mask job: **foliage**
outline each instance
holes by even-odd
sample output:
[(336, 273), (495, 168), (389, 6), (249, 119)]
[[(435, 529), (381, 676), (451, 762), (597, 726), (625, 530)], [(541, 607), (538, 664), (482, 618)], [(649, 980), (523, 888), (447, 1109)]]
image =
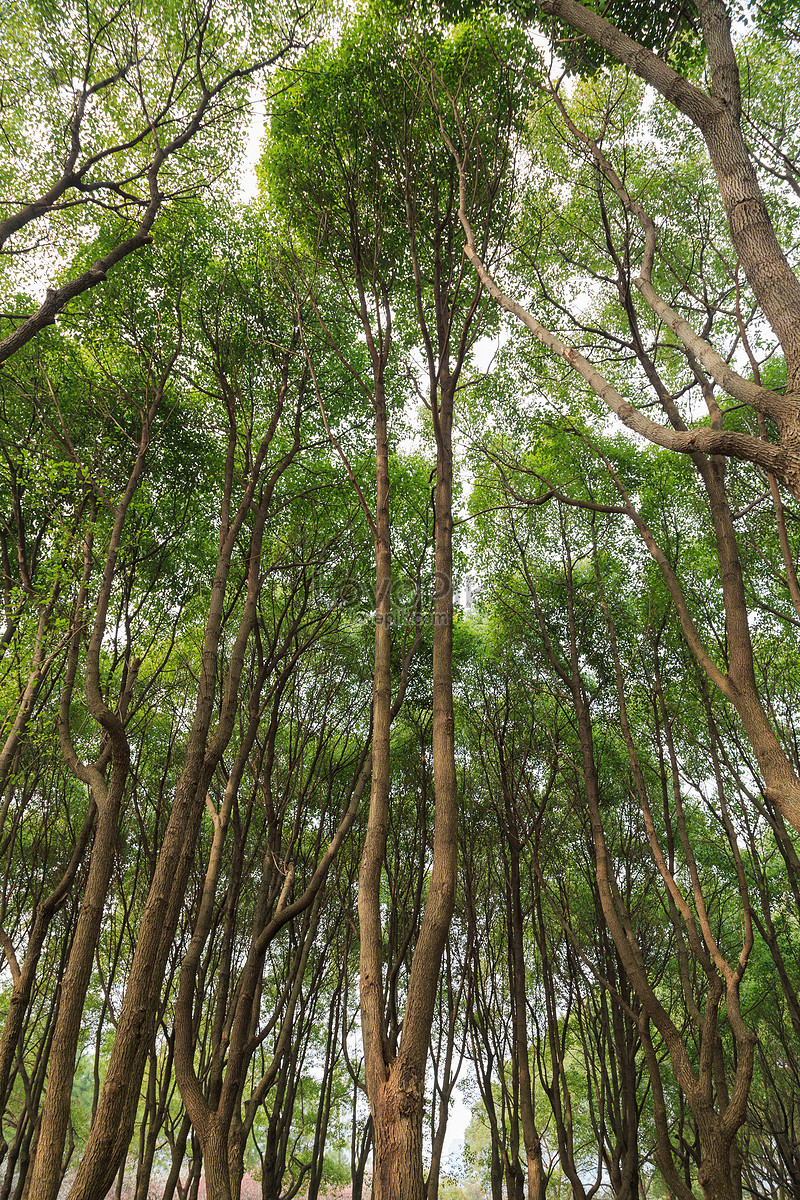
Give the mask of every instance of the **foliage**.
[[(0, 366), (0, 872), (2, 1165), (5, 1195), (20, 1200), (49, 1153), (45, 1194), (96, 1200), (122, 1166), (119, 1195), (203, 1197), (365, 1196), (373, 1157), (359, 1018), (357, 879), (367, 826), (373, 700), (375, 393), (382, 386), (388, 408), (392, 561), (391, 796), (379, 890), (388, 1066), (399, 1049), (434, 861), (437, 786), (433, 715), (436, 442), (431, 421), (444, 382), (455, 379), (455, 588), (468, 578), (472, 595), (453, 620), (452, 672), (460, 820), (456, 906), (433, 1005), (426, 1098), (418, 1097), (433, 1190), (451, 1200), (524, 1193), (538, 1162), (547, 1196), (793, 1195), (800, 1128), (800, 845), (786, 815), (798, 772), (798, 516), (796, 492), (741, 445), (786, 451), (788, 426), (726, 388), (735, 373), (791, 405), (792, 353), (765, 316), (701, 133), (602, 48), (545, 16), (541, 5), (359, 5), (336, 13), (278, 10), (237, 0), (199, 7), (124, 1), (117, 5), (13, 3), (0, 32), (0, 204), (3, 337), (119, 248), (146, 218), (159, 236), (71, 295)], [(792, 6), (778, 1), (729, 10), (744, 88), (743, 143), (789, 271), (797, 265), (797, 34)], [(602, 14), (702, 90), (713, 67), (704, 4), (637, 3), (602, 5)], [(255, 203), (235, 200), (235, 171), (258, 72), (266, 62), (267, 120)], [(474, 1100), (459, 1177), (447, 1177), (443, 1137), (454, 1086)], [(486, 272), (552, 341), (510, 324), (463, 252), (468, 224)], [(724, 433), (727, 457), (668, 440)], [(67, 1115), (53, 1151), (45, 1136), (59, 1090)], [(662, 422), (660, 441), (622, 428), (632, 416)], [(703, 1184), (714, 1160), (728, 1163), (724, 1186)], [(128, 1088), (117, 1120), (103, 1107)], [(656, 305), (639, 286), (647, 262)]]

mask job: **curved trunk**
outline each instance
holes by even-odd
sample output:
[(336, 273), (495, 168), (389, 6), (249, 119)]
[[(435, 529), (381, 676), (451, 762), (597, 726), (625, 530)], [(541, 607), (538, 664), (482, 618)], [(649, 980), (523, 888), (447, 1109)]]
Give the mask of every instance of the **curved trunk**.
[(85, 818), (67, 867), (57, 887), (37, 907), (22, 966), (13, 982), (6, 1018), (0, 1038), (0, 1097), (7, 1098), (11, 1072), (28, 1009), (36, 971), (49, 928), (51, 918), (66, 898), (84, 858), (95, 822), (96, 808), (92, 802)]
[[(789, 393), (800, 389), (800, 283), (789, 265), (774, 230), (740, 125), (739, 77), (730, 36), (730, 20), (725, 0), (698, 0), (700, 21), (707, 50), (712, 84), (711, 96), (685, 79), (658, 56), (578, 0), (537, 0), (539, 8), (587, 35), (656, 90), (697, 126), (704, 138), (717, 179), (734, 246), (755, 295), (786, 354)], [(782, 441), (796, 450), (800, 445), (797, 396), (787, 397), (785, 421), (779, 422)]]
[(98, 804), (99, 816), (86, 886), (67, 968), (60, 985), (61, 992), (48, 1069), (48, 1079), (30, 1178), (26, 1188), (27, 1195), (38, 1200), (55, 1200), (62, 1178), (62, 1156), (69, 1122), (73, 1081), (84, 1006), (92, 972), (95, 949), (99, 938), (107, 893), (113, 867), (121, 786), (117, 786), (115, 795), (110, 795)]
[[(101, 1200), (112, 1183), (133, 1134), (142, 1078), (152, 1040), (166, 965), (183, 905), (208, 785), (232, 735), (238, 704), (238, 690), (247, 646), (256, 618), (261, 536), (275, 485), (299, 449), (299, 433), (264, 482), (261, 471), (284, 409), (288, 375), (288, 356), (283, 365), (281, 389), (268, 429), (261, 442), (238, 508), (230, 512), (235, 473), (236, 428), (230, 428), (221, 506), (218, 552), (201, 653), (200, 683), (182, 771), (142, 915), (134, 955), (121, 1006), (110, 1060), (85, 1150), (69, 1195), (72, 1200)], [(218, 649), (223, 634), (226, 590), (234, 549), (260, 480), (264, 485), (249, 546), (246, 603), (231, 649), (216, 730), (211, 734), (218, 684)]]

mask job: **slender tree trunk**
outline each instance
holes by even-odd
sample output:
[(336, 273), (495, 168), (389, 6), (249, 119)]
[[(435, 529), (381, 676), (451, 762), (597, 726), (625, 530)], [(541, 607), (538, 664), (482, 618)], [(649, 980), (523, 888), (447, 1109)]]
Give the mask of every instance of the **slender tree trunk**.
[(58, 1015), (48, 1064), (48, 1083), (41, 1115), (35, 1153), (27, 1193), (34, 1200), (55, 1200), (61, 1181), (62, 1154), (69, 1121), (71, 1097), (83, 1011), (90, 980), (114, 858), (121, 786), (117, 783), (116, 794), (105, 797), (98, 806), (100, 811), (87, 881), (75, 935), (66, 971), (61, 981)]
[[(446, 1019), (447, 1023), (444, 1059), (442, 1063), (441, 1046), (439, 1042), (439, 1052), (434, 1058), (435, 1085), (437, 1094), (437, 1108), (431, 1122), (432, 1139), (429, 1170), (425, 1186), (426, 1200), (437, 1200), (439, 1187), (442, 1159), (449, 1119), (449, 1107), (454, 1088), (462, 1068), (466, 1045), (466, 1031), (462, 1030), (460, 1049), (456, 1052), (456, 1031), (467, 981), (465, 976), (461, 976), (458, 986), (454, 988), (454, 977), (452, 957), (446, 943), (445, 948), (445, 969), (439, 991), (446, 1007)], [(454, 1071), (453, 1060), (457, 1054), (457, 1062)]]
[[(63, 758), (75, 777), (88, 786), (98, 815), (84, 892), (66, 971), (61, 979), (58, 1009), (48, 1065), (48, 1077), (30, 1177), (25, 1192), (39, 1200), (55, 1200), (62, 1180), (62, 1158), (69, 1121), (71, 1097), (82, 1018), (116, 850), (118, 818), (130, 763), (130, 751), (122, 720), (126, 701), (121, 695), (117, 712), (110, 711), (101, 687), (100, 654), (125, 520), (143, 470), (149, 443), (150, 425), (158, 404), (156, 398), (143, 424), (138, 454), (117, 510), (108, 549), (84, 669), (85, 706), (104, 734), (112, 761), (110, 782), (106, 783), (107, 750), (103, 747), (94, 765), (83, 764), (75, 751), (70, 728), (70, 714), (80, 646), (80, 623), (76, 620), (69, 651), (67, 673), (59, 707), (59, 735)], [(91, 538), (84, 549), (84, 572), (76, 613), (83, 615), (91, 563)]]
[(520, 846), (519, 835), (512, 798), (508, 793), (508, 784), (504, 770), (503, 788), (506, 807), (506, 826), (508, 831), (510, 863), (510, 894), (507, 898), (511, 912), (511, 934), (512, 982), (514, 997), (512, 1018), (516, 1068), (519, 1079), (519, 1102), (527, 1169), (529, 1200), (544, 1200), (546, 1185), (539, 1132), (536, 1126), (530, 1065), (530, 1055), (527, 1024), (527, 995), (525, 971), (523, 918), (519, 861)]
[[(261, 539), (274, 488), (299, 449), (299, 401), (294, 424), (294, 441), (264, 480), (262, 468), (283, 412), (288, 386), (289, 354), (283, 360), (280, 393), (267, 430), (260, 444), (238, 508), (231, 512), (237, 439), (236, 425), (231, 407), (217, 558), (201, 654), (200, 684), (183, 767), (142, 916), (131, 968), (120, 1010), (111, 1057), (84, 1154), (69, 1194), (70, 1200), (102, 1200), (132, 1137), (141, 1083), (151, 1043), (165, 970), (183, 904), (208, 786), (233, 732), (245, 652), (256, 618)], [(250, 540), (245, 607), (232, 646), (216, 730), (210, 735), (217, 695), (218, 650), (223, 631), (226, 589), (234, 550), (246, 515), (250, 513), (256, 486), (264, 483)], [(227, 382), (223, 380), (223, 391), (230, 392)]]
[(15, 975), (12, 964), (13, 987), (9, 998), (7, 1015), (0, 1038), (0, 1097), (5, 1098), (8, 1091), (13, 1063), (24, 1024), (36, 971), (52, 917), (66, 897), (77, 874), (86, 852), (95, 820), (96, 806), (92, 802), (85, 818), (68, 865), (57, 887), (37, 907), (22, 966)]
[[(382, 545), (380, 504), (376, 516), (376, 575), (377, 579), (373, 775), (373, 792), (359, 884), (359, 916), (361, 924), (361, 1000), (367, 1088), (373, 1120), (374, 1140), (374, 1200), (423, 1200), (422, 1125), (425, 1067), (442, 956), (454, 906), (457, 856), (457, 802), (452, 685), (452, 406), (455, 383), (443, 386), (435, 420), (437, 445), (436, 522), (436, 596), (433, 639), (433, 701), (432, 746), (435, 792), (435, 820), (433, 860), (429, 889), (412, 964), (400, 1049), (396, 1058), (390, 1057), (384, 1022), (382, 940), (380, 909), (380, 880), (388, 830), (389, 772), (390, 647), (388, 618), (389, 611), (388, 580), (388, 470), (386, 474), (386, 550)], [(378, 432), (378, 478), (381, 488), (381, 436)]]
[(387, 1113), (389, 1121), (394, 1120), (396, 1103), (383, 1095), (388, 1083), (389, 1054), (384, 1015), (383, 954), (380, 902), (380, 883), (388, 834), (390, 777), (391, 643), (391, 554), (390, 531), (388, 426), (385, 396), (377, 378), (374, 396), (376, 442), (375, 575), (375, 648), (373, 690), (373, 738), (371, 790), (367, 829), (359, 876), (358, 909), (360, 932), (360, 978), (361, 1020), (367, 1090), (373, 1122), (373, 1200), (389, 1200), (389, 1168), (383, 1166)]
[[(180, 1173), (184, 1160), (187, 1142), (191, 1127), (188, 1115), (184, 1113), (173, 1147), (169, 1172), (165, 1184), (161, 1200), (172, 1200), (179, 1182)], [(141, 1199), (137, 1195), (137, 1200)]]

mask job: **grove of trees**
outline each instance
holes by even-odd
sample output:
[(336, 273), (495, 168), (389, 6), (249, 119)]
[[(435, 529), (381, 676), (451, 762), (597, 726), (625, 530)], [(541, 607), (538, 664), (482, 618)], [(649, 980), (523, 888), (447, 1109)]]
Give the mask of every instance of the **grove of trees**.
[[(333, 1195), (379, 1200), (661, 1200), (800, 1200), (800, 336), (800, 18), (794, 0), (531, 0), (526, 4), (293, 3), (12, 0), (0, 32), (0, 1200), (286, 1200)], [(265, 113), (255, 197), (244, 200), (238, 182), (256, 111)], [(447, 1158), (455, 1097), (472, 1108), (460, 1162)]]

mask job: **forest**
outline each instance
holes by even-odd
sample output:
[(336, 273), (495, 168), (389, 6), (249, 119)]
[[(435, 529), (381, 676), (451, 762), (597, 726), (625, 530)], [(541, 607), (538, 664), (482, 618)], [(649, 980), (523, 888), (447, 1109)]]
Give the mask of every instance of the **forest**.
[(0, 1200), (800, 1200), (800, 9), (789, 0), (107, 0), (6, 0), (0, 45)]

